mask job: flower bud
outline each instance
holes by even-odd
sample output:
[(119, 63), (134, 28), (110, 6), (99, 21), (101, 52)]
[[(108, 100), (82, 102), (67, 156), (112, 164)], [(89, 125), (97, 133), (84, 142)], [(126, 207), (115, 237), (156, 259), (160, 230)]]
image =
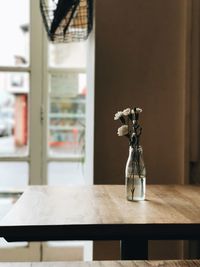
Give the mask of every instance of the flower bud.
[(114, 119), (114, 120), (118, 120), (122, 115), (123, 117), (123, 112), (121, 111), (119, 111), (115, 114)]
[(132, 109), (128, 108), (124, 110), (123, 109), (123, 114), (124, 116), (128, 116), (131, 112), (131, 110)]
[(123, 136), (128, 134), (129, 133), (128, 128), (128, 126), (126, 125), (124, 125), (119, 128), (118, 129), (118, 133), (117, 131), (118, 136)]

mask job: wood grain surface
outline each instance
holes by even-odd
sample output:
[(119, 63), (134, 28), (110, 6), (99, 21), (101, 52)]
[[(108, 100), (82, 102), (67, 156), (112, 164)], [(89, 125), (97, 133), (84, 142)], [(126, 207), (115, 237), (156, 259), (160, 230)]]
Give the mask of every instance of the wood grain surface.
[(172, 260), (168, 261), (114, 261), (84, 262), (48, 262), (28, 263), (0, 263), (0, 267), (199, 267), (200, 265), (200, 260), (191, 260), (185, 261)]
[[(18, 241), (17, 235), (23, 231), (24, 236), (29, 235), (29, 240), (38, 240), (39, 236), (44, 240), (54, 240), (57, 238), (75, 240), (77, 237), (79, 240), (120, 239), (135, 237), (149, 239), (187, 239), (200, 237), (200, 187), (188, 185), (147, 185), (147, 191), (146, 200), (139, 202), (130, 202), (125, 199), (125, 187), (122, 185), (94, 185), (90, 186), (76, 186), (60, 187), (38, 186), (30, 186), (20, 198), (11, 210), (0, 223), (0, 234), (8, 237), (15, 236)], [(30, 234), (33, 230), (37, 238)]]

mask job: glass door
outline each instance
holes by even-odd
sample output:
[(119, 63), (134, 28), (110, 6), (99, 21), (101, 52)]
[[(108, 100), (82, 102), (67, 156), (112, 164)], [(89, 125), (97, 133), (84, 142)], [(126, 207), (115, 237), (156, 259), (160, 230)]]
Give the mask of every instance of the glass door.
[(43, 136), (43, 160), (45, 163), (43, 170), (43, 183), (51, 185), (80, 184), (84, 184), (85, 166), (85, 143), (86, 121), (86, 101), (87, 97), (86, 66), (86, 42), (63, 44), (52, 44), (46, 41), (46, 49), (48, 53), (46, 56), (46, 70), (44, 69), (43, 97), (44, 117), (43, 123), (44, 127)]

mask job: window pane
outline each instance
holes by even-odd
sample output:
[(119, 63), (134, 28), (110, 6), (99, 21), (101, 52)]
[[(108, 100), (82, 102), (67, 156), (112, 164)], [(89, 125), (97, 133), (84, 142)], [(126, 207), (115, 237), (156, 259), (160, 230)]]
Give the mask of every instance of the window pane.
[(20, 190), (20, 191), (24, 189), (27, 184), (28, 186), (28, 179), (29, 175), (28, 164), (27, 162), (0, 162), (0, 192), (10, 190), (8, 191), (12, 192), (12, 190)]
[(28, 103), (29, 81), (29, 75), (26, 73), (11, 73), (0, 72), (0, 156), (24, 156), (28, 154), (27, 126), (28, 124), (27, 117), (28, 119)]
[(29, 65), (29, 23), (30, 19), (29, 14), (29, 0), (7, 0), (5, 1), (0, 1), (0, 26), (1, 38), (0, 61), (0, 66), (14, 66)]
[(49, 154), (54, 157), (56, 156), (60, 157), (64, 156), (73, 157), (80, 157), (84, 156), (85, 140), (85, 114), (86, 92), (86, 75), (78, 73), (60, 73), (56, 74), (51, 74), (51, 86), (49, 104)]
[(84, 164), (80, 162), (52, 162), (48, 164), (48, 184), (51, 185), (65, 185), (84, 184)]
[(86, 42), (81, 42), (79, 43), (59, 44), (50, 44), (49, 49), (49, 62), (51, 67), (58, 67), (77, 68), (85, 68), (86, 66)]

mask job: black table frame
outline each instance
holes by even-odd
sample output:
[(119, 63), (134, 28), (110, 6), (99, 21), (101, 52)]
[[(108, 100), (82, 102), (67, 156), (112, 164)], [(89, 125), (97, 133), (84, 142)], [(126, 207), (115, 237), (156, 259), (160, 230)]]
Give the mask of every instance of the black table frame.
[(0, 235), (5, 238), (8, 242), (23, 241), (35, 241), (70, 240), (82, 240), (86, 241), (91, 240), (121, 240), (121, 260), (143, 260), (148, 259), (148, 240), (196, 240), (200, 239), (200, 224), (176, 224), (178, 225), (170, 224), (144, 224), (146, 225), (138, 224), (130, 224), (124, 225), (117, 224), (111, 225), (102, 224), (104, 225), (42, 225), (38, 226), (34, 225), (10, 226), (0, 226)]

